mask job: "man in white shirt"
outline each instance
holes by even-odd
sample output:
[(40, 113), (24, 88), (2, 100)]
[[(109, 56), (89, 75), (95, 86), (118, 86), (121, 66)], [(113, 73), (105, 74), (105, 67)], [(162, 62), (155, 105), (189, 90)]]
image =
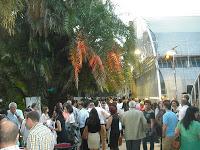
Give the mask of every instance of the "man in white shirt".
[(106, 125), (106, 120), (110, 115), (107, 111), (100, 107), (99, 108), (99, 103), (97, 100), (95, 103), (94, 101), (95, 109), (97, 110), (100, 121), (101, 127), (100, 135), (102, 144), (102, 150), (106, 150), (106, 130), (105, 123)]
[(2, 121), (0, 125), (0, 150), (19, 150), (19, 148), (16, 144), (16, 143), (18, 140), (18, 136), (19, 136), (18, 132), (18, 128), (16, 124), (8, 120), (4, 120), (6, 121)]
[(6, 112), (8, 112), (7, 115), (8, 120), (12, 121), (14, 123), (18, 126), (18, 129), (20, 129), (21, 124), (24, 119), (23, 112), (19, 109), (17, 109), (17, 104), (15, 102), (11, 102), (9, 105), (9, 110)]
[(50, 129), (41, 123), (39, 123), (39, 121), (40, 117), (38, 112), (34, 111), (30, 112), (29, 112), (26, 117), (26, 124), (27, 126), (30, 130), (30, 132), (27, 139), (27, 150), (53, 150), (54, 148), (54, 138), (52, 133)]
[(117, 108), (118, 110), (122, 109), (123, 103), (121, 98), (120, 98), (117, 103)]
[(188, 103), (188, 99), (187, 101), (186, 97), (183, 96), (181, 100), (181, 104), (182, 106), (179, 110), (178, 118), (180, 122), (184, 117), (186, 112), (186, 111), (189, 106), (187, 105)]

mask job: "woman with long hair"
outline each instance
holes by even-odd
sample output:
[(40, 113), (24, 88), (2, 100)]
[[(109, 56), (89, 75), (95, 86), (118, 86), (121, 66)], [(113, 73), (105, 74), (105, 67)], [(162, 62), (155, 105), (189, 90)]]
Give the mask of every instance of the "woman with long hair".
[(63, 113), (65, 120), (65, 126), (67, 133), (67, 141), (72, 144), (76, 143), (78, 142), (79, 134), (78, 127), (75, 121), (74, 112), (73, 114), (73, 109), (72, 105), (68, 103), (64, 103), (63, 106), (63, 111), (64, 109)]
[(200, 124), (197, 120), (198, 112), (199, 114), (199, 109), (196, 107), (191, 106), (187, 108), (186, 113), (184, 117), (178, 124), (175, 132), (176, 136), (180, 136), (181, 138), (181, 145), (180, 150), (190, 150), (188, 149), (195, 150), (199, 150), (200, 146)]
[(42, 114), (40, 118), (40, 122), (46, 125), (47, 124), (47, 120), (51, 119), (50, 118), (48, 112), (49, 114), (49, 108), (46, 106), (45, 105), (42, 109)]
[(65, 126), (65, 120), (62, 113), (63, 113), (61, 107), (60, 108), (57, 104), (54, 110), (55, 120), (55, 130), (57, 134), (57, 143), (63, 143), (67, 142), (67, 134)]
[(89, 118), (86, 121), (86, 126), (88, 129), (88, 148), (91, 150), (98, 150), (100, 147), (100, 135), (99, 133), (101, 129), (100, 120), (96, 109), (94, 108), (93, 107), (89, 114)]
[(69, 103), (65, 103), (63, 104), (63, 108), (64, 112), (63, 110), (63, 115), (65, 119), (66, 124), (67, 123), (71, 123), (71, 124), (75, 123), (75, 119), (73, 111), (73, 109), (72, 105), (68, 104)]
[(111, 150), (119, 150), (118, 143), (119, 138), (120, 134), (119, 123), (119, 117), (117, 111), (117, 107), (115, 106), (111, 106), (110, 105), (109, 110), (111, 114), (111, 115), (108, 119), (106, 126), (106, 127), (109, 131), (109, 146)]

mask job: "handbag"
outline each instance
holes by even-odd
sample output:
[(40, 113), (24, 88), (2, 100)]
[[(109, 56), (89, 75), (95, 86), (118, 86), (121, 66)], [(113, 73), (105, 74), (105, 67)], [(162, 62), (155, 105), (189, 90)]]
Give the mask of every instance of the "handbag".
[(82, 134), (82, 138), (86, 140), (88, 137), (88, 126), (85, 126), (84, 130)]
[(122, 135), (120, 135), (118, 139), (118, 145), (121, 146), (122, 144)]
[(181, 144), (181, 140), (180, 135), (173, 140), (171, 145), (173, 149), (178, 150), (180, 149)]

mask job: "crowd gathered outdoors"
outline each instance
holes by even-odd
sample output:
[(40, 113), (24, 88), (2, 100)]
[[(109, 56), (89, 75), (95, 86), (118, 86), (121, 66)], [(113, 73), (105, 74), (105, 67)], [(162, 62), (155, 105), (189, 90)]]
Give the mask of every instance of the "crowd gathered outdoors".
[(34, 103), (23, 111), (17, 108), (17, 104), (15, 102), (11, 102), (8, 107), (8, 110), (1, 108), (0, 117), (0, 150), (18, 150), (22, 147), (27, 150), (55, 150), (57, 145), (65, 143), (72, 147), (72, 149), (83, 150), (104, 150), (108, 149), (115, 150), (119, 150), (123, 137), (125, 140), (127, 150), (140, 150), (142, 142), (143, 150), (147, 150), (147, 143), (150, 143), (150, 150), (154, 150), (154, 143), (160, 143), (163, 150), (173, 150), (174, 148), (172, 144), (175, 139), (180, 138), (180, 150), (200, 150), (200, 120), (199, 109), (189, 103), (189, 96), (184, 93), (179, 102), (176, 100), (164, 100), (153, 103), (148, 99), (141, 100), (137, 98), (114, 98), (110, 97), (106, 98), (100, 98), (96, 100), (91, 98), (88, 100), (74, 100), (73, 98), (67, 99), (65, 103), (58, 102), (52, 111), (46, 106), (42, 106), (42, 114), (39, 110), (36, 103)]

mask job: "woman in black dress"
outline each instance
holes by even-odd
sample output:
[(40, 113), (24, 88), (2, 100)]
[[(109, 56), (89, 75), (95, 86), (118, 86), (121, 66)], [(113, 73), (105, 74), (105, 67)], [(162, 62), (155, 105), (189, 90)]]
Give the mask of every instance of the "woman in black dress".
[(110, 105), (109, 110), (111, 114), (111, 115), (108, 119), (108, 121), (106, 125), (106, 127), (109, 131), (110, 130), (109, 142), (109, 146), (111, 150), (119, 150), (118, 143), (119, 138), (120, 134), (119, 125), (119, 117), (117, 111), (117, 107), (115, 106), (111, 106)]
[(55, 122), (55, 130), (57, 134), (57, 143), (63, 143), (67, 142), (67, 133), (65, 127), (65, 122), (64, 118), (62, 114), (62, 109), (58, 107), (56, 107), (55, 110), (56, 115), (55, 120), (56, 124)]

